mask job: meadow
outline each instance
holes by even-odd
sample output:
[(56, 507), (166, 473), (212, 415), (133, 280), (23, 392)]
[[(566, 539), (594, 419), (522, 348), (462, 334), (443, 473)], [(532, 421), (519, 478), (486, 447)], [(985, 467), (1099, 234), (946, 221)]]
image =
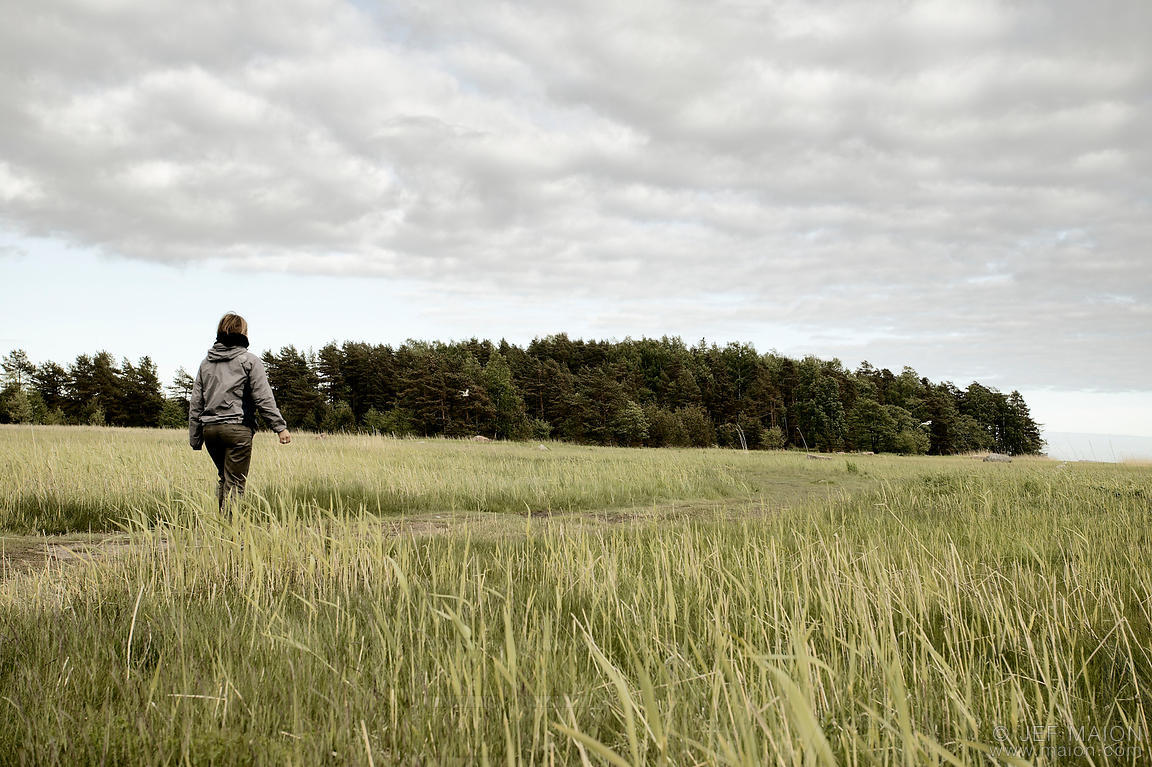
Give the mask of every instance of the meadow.
[(209, 457), (189, 450), (181, 431), (4, 426), (0, 438), (0, 762), (39, 764), (786, 764), (791, 765), (1150, 764), (1148, 717), (1152, 709), (1152, 470), (1148, 466), (852, 455), (814, 461), (798, 453), (614, 448), (305, 435), (285, 448), (258, 434), (249, 497), (229, 520), (216, 513)]

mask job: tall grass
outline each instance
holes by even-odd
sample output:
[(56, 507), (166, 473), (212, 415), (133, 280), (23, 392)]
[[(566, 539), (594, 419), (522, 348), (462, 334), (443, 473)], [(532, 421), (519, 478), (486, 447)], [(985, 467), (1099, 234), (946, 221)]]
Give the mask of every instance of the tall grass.
[[(117, 556), (14, 576), (0, 585), (0, 752), (31, 763), (402, 764), (949, 764), (1010, 763), (1013, 757), (1037, 764), (1147, 764), (1152, 705), (1152, 567), (1149, 563), (1151, 474), (1140, 467), (892, 461), (860, 465), (889, 476), (850, 496), (823, 496), (767, 514), (756, 500), (703, 518), (610, 524), (577, 515), (519, 519), (513, 526), (461, 519), (446, 533), (397, 535), (368, 507), (317, 510), (288, 495), (254, 495), (230, 523), (218, 519), (209, 499), (190, 495), (137, 518), (131, 547)], [(849, 472), (832, 462), (791, 463), (790, 455), (755, 459), (843, 480)], [(658, 451), (609, 451), (619, 461), (646, 461)], [(452, 453), (469, 447), (441, 443), (431, 448)]]
[[(769, 496), (779, 500), (782, 489), (806, 490), (835, 476), (794, 454), (776, 454), (767, 470), (761, 454), (748, 455), (732, 451), (685, 449), (636, 450), (584, 447), (553, 443), (543, 452), (535, 444), (477, 443), (454, 440), (399, 440), (373, 436), (339, 436), (322, 439), (314, 434), (300, 434), (290, 446), (279, 446), (273, 434), (257, 433), (249, 488), (280, 507), (300, 511), (364, 509), (384, 516), (429, 511), (466, 511), (551, 513), (636, 506), (671, 500)], [(206, 452), (193, 452), (182, 431), (67, 427), (8, 427), (0, 427), (0, 530), (49, 533), (117, 529), (129, 518), (159, 519), (163, 511), (180, 503), (201, 503), (214, 492), (215, 471)], [(784, 493), (793, 499), (807, 492)]]

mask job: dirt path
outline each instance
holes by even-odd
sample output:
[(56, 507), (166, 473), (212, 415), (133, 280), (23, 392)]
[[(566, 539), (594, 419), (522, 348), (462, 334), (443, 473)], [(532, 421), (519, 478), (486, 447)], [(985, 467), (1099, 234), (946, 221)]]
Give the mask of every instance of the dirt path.
[(75, 533), (66, 535), (42, 536), (0, 535), (0, 580), (34, 569), (44, 569), (63, 563), (75, 562), (116, 553), (131, 545), (129, 536), (125, 534), (105, 533)]
[[(381, 525), (393, 535), (419, 537), (445, 534), (465, 528), (476, 538), (490, 538), (524, 534), (529, 529), (543, 531), (561, 525), (615, 526), (665, 520), (708, 519), (756, 516), (773, 510), (727, 499), (668, 502), (651, 506), (571, 512), (512, 514), (504, 512), (463, 512), (457, 511), (427, 512), (409, 516), (380, 518)], [(124, 533), (72, 533), (63, 535), (28, 535), (0, 534), (0, 581), (34, 570), (63, 566), (123, 552), (133, 545), (131, 537)]]

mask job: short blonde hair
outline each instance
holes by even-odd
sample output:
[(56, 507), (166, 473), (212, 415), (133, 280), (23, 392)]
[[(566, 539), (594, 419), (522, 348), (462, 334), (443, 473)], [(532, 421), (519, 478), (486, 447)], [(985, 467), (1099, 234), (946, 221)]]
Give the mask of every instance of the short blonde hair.
[(219, 322), (217, 331), (217, 335), (238, 334), (247, 335), (248, 326), (246, 320), (238, 314), (230, 312), (222, 317)]

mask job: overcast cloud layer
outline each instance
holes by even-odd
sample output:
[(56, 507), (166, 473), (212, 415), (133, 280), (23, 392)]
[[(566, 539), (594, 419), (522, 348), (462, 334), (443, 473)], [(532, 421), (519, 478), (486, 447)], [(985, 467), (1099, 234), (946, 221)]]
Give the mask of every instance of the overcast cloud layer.
[(783, 322), (826, 335), (845, 331), (845, 359), (898, 348), (902, 358), (941, 369), (997, 371), (1014, 386), (1147, 390), (1152, 372), (1152, 102), (1152, 2), (759, 2), (345, 3), (329, 0), (257, 2), (79, 2), (4, 0), (0, 32), (0, 226), (12, 233), (59, 238), (123, 257), (170, 262), (223, 260), (241, 268), (402, 278), (501, 296), (603, 298), (607, 313), (644, 314), (658, 335), (663, 318), (695, 312), (702, 328)]

